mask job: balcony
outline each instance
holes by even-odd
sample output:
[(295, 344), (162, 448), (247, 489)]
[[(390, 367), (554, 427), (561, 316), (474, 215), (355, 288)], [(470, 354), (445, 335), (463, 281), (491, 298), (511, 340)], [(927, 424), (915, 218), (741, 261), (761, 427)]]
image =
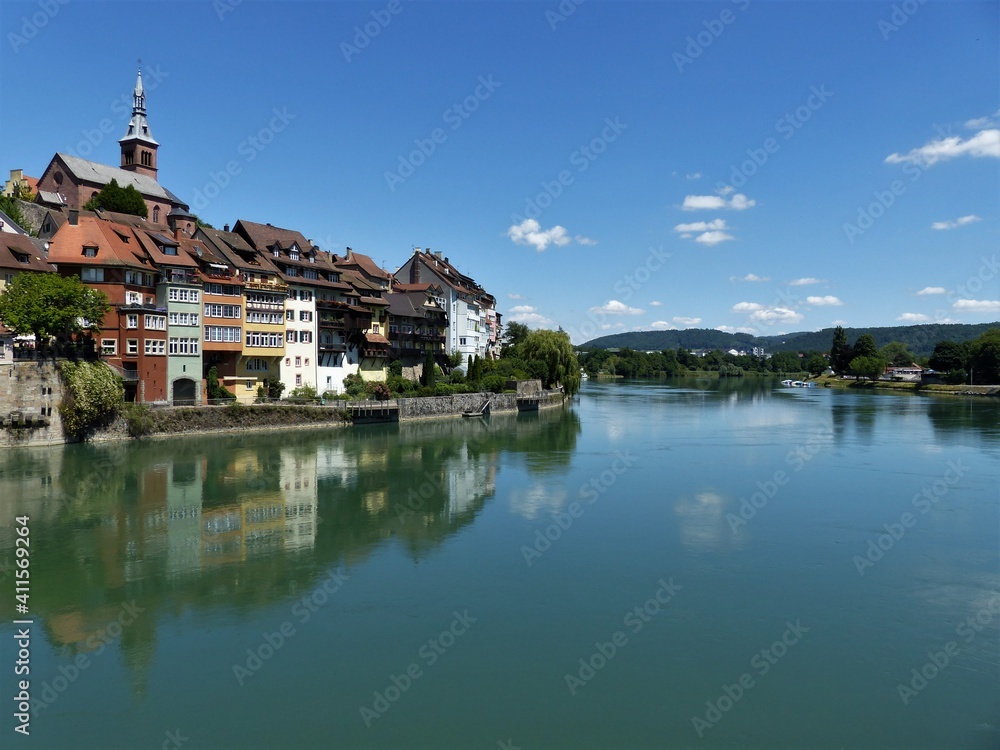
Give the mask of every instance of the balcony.
[(321, 352), (326, 352), (345, 353), (347, 350), (347, 346), (345, 343), (327, 342), (321, 342), (318, 343), (318, 350)]
[(318, 324), (320, 328), (338, 330), (346, 330), (347, 326), (345, 321), (342, 317), (334, 318), (330, 318), (320, 317)]

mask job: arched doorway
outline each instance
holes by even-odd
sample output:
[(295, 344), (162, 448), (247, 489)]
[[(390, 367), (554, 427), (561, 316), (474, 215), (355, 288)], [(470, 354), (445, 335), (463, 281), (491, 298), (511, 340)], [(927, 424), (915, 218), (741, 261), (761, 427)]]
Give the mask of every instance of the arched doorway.
[(173, 385), (172, 400), (173, 405), (181, 405), (190, 406), (195, 405), (196, 393), (196, 386), (194, 380), (187, 378), (181, 378), (174, 381)]

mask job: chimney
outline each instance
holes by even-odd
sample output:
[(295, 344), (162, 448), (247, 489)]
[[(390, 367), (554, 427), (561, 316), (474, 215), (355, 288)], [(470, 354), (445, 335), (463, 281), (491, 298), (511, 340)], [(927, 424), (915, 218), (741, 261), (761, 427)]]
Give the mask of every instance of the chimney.
[(348, 247), (346, 249), (346, 256), (345, 256), (347, 261), (351, 261), (352, 260), (353, 252), (352, 248)]
[(182, 233), (181, 228), (179, 224), (175, 224), (173, 234), (173, 238), (176, 240), (180, 240)]
[(72, 226), (78, 226), (79, 209), (69, 209), (68, 216), (69, 224)]
[(413, 284), (420, 283), (420, 263), (414, 259), (410, 266), (409, 283)]
[(442, 252), (440, 251), (435, 251), (434, 254), (438, 259), (442, 259)]
[(227, 222), (227, 224), (224, 224), (224, 227), (223, 231), (227, 233), (231, 232), (230, 231), (230, 226)]
[(447, 257), (445, 257), (444, 260), (445, 263), (450, 265), (450, 259)]

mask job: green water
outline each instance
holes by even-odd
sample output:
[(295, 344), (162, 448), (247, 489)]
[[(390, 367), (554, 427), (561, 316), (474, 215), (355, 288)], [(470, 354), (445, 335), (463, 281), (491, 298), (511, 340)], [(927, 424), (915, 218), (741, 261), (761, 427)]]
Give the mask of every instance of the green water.
[[(769, 380), (733, 384), (697, 381), (671, 384), (588, 383), (572, 409), (476, 420), (9, 451), (0, 457), (0, 688), (6, 701), (0, 728), (4, 748), (525, 748), (997, 748), (1000, 742), (1000, 407), (995, 401), (786, 389)], [(30, 515), (31, 694), (36, 703), (28, 739), (13, 732), (16, 703), (15, 516)]]

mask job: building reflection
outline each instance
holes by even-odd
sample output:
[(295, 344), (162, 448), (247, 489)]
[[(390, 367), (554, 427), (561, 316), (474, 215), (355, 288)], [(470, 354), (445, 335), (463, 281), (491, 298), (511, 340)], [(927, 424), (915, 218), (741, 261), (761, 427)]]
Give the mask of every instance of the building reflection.
[[(382, 545), (395, 544), (416, 560), (475, 519), (494, 494), (502, 454), (513, 454), (533, 471), (548, 471), (567, 463), (581, 425), (570, 410), (525, 419), (495, 417), (488, 422), (459, 420), (347, 429), (196, 438), (16, 451), (0, 460), (0, 497), (14, 501), (0, 503), (0, 578), (14, 560), (14, 516), (30, 514), (32, 534), (32, 614), (41, 621), (51, 645), (68, 654), (99, 649), (105, 631), (129, 601), (144, 609), (112, 642), (132, 669), (137, 693), (143, 693), (145, 668), (155, 650), (156, 624), (164, 614), (207, 614), (218, 608), (254, 609), (302, 594), (333, 567), (361, 562)], [(0, 602), (0, 616), (13, 620), (12, 597)], [(555, 448), (562, 456), (547, 461), (534, 455)]]

